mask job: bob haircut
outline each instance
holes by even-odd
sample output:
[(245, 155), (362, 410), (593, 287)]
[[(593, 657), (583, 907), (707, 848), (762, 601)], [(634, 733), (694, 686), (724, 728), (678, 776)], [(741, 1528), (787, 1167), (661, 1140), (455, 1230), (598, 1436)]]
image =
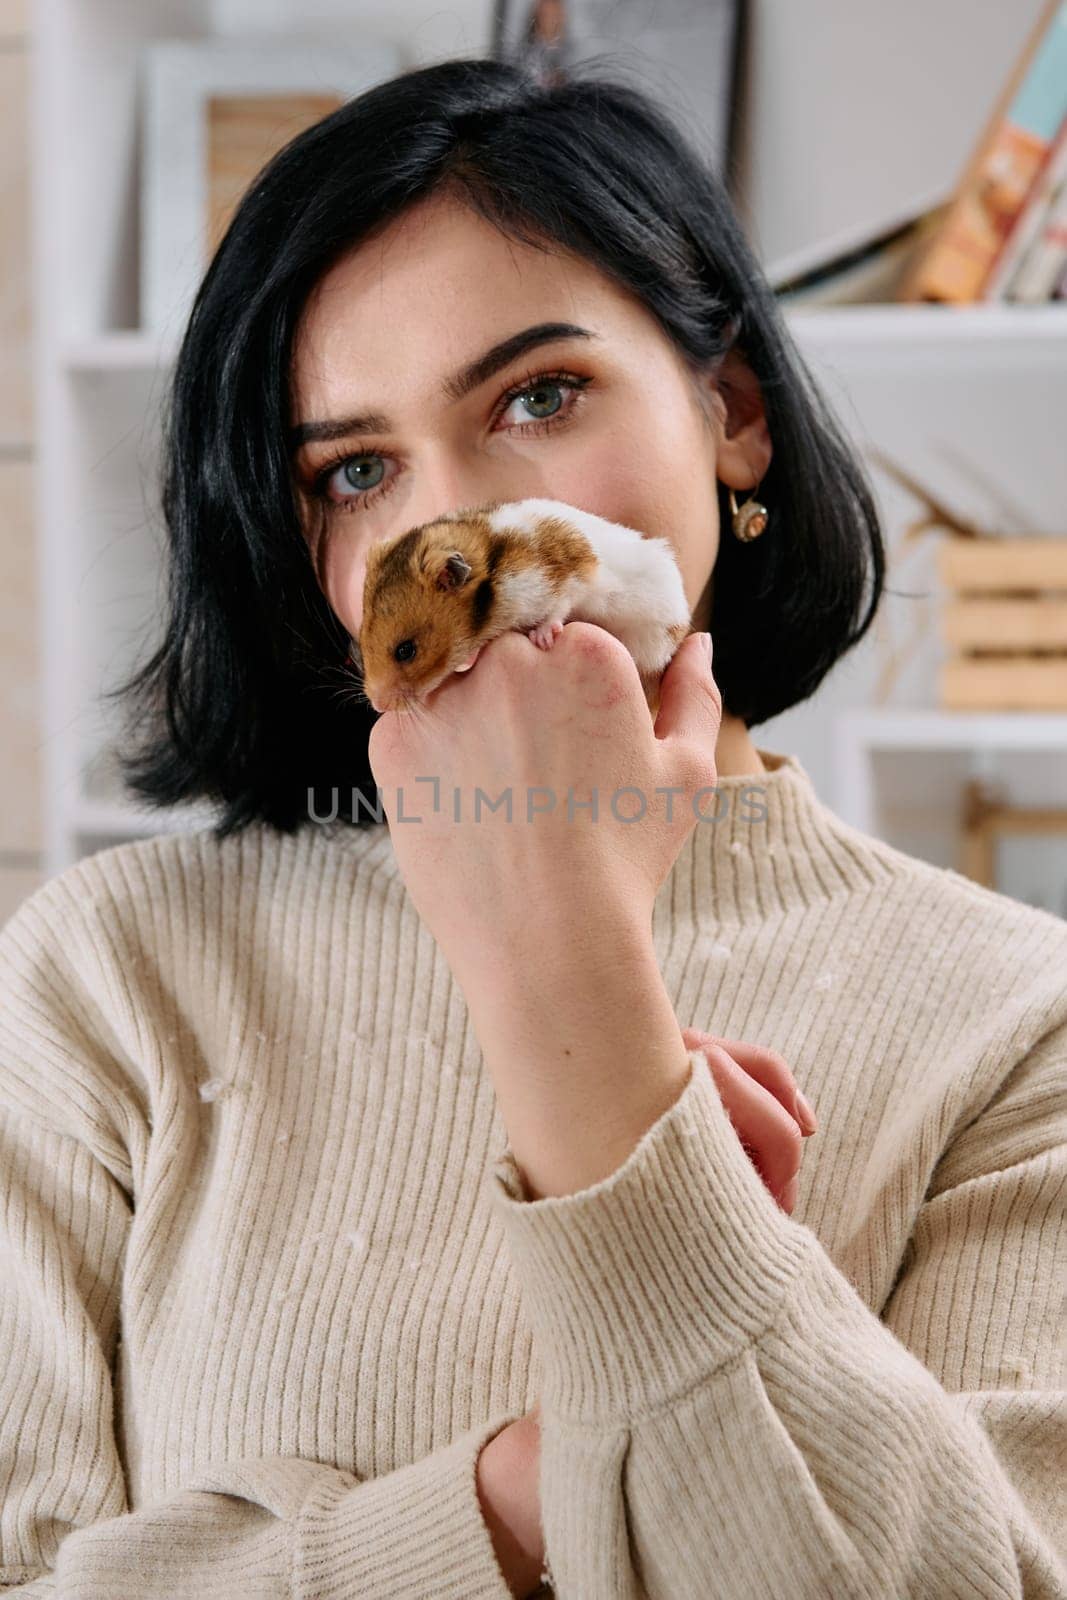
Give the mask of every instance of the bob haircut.
[[(358, 96), (296, 137), (268, 163), (245, 194), (197, 292), (164, 404), (162, 508), (167, 532), (167, 613), (163, 642), (143, 667), (106, 696), (127, 702), (121, 769), (133, 792), (156, 806), (201, 800), (223, 807), (213, 831), (220, 838), (258, 821), (289, 833), (327, 815), (359, 826), (383, 821), (366, 747), (376, 715), (343, 665), (350, 637), (322, 593), (290, 458), (290, 359), (294, 334), (311, 289), (333, 262), (418, 200), (445, 186), (511, 239), (584, 256), (642, 301), (695, 372), (711, 370), (735, 346), (760, 383), (774, 455), (759, 491), (771, 514), (761, 538), (746, 544), (724, 535), (715, 565), (712, 620), (716, 675), (725, 709), (751, 727), (806, 699), (871, 624), (884, 586), (884, 552), (875, 505), (864, 472), (793, 342), (721, 183), (675, 124), (641, 89), (577, 69), (566, 82), (544, 87), (518, 65), (488, 59), (456, 59), (404, 72)], [(726, 488), (719, 484), (722, 527), (730, 527)]]

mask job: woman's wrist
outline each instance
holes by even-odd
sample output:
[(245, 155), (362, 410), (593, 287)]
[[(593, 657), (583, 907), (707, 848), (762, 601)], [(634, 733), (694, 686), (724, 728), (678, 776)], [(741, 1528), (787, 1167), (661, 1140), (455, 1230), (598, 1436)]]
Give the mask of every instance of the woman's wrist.
[(658, 966), (650, 931), (631, 919), (600, 924), (593, 936), (545, 939), (539, 957), (490, 988), (476, 987), (468, 997), (472, 1023), (491, 1076), (513, 1156), (522, 1171), (530, 1198), (574, 1193), (611, 1174), (623, 1162), (646, 1131), (676, 1101), (690, 1073), (688, 1051)]

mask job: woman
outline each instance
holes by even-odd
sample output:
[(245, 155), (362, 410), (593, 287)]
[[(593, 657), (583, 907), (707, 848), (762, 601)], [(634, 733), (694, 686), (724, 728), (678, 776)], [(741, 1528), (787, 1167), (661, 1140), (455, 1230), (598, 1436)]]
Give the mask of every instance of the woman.
[[(802, 366), (721, 189), (671, 123), (634, 90), (585, 77), (547, 88), (493, 61), (452, 61), (379, 85), (294, 140), (247, 193), (201, 288), (177, 364), (166, 438), (171, 607), (164, 644), (127, 691), (144, 725), (130, 781), (157, 804), (212, 796), (225, 810), (219, 829), (125, 844), (77, 863), (26, 901), (0, 935), (5, 1277), (0, 1581), (24, 1594), (481, 1596), (669, 1596), (1067, 1596), (1061, 1438), (1067, 1019), (1064, 924), (850, 829), (821, 803), (797, 758), (754, 746), (748, 729), (809, 696), (870, 623), (882, 588), (883, 550), (866, 482)], [(498, 638), (418, 714), (372, 716), (343, 663), (359, 629), (367, 549), (448, 509), (545, 494), (672, 540), (697, 630), (666, 669), (653, 725), (631, 657), (603, 630), (575, 621), (545, 654), (517, 633)], [(475, 820), (471, 800), (510, 789), (538, 806)], [(806, 1114), (796, 1083), (820, 1108), (797, 1189)], [(745, 527), (757, 488), (767, 526)]]

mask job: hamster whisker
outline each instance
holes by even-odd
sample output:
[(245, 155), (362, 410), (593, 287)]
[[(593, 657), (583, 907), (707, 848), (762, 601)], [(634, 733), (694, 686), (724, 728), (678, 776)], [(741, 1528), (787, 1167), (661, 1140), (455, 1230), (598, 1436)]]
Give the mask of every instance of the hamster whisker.
[(333, 699), (342, 706), (355, 704), (363, 708), (371, 708), (369, 699), (362, 687), (348, 682), (335, 686), (327, 686)]

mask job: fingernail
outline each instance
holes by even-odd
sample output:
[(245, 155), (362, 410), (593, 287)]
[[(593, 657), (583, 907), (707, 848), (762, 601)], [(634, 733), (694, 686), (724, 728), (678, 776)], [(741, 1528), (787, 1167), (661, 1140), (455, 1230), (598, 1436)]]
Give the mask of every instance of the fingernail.
[(713, 646), (711, 632), (702, 632), (700, 636), (704, 647), (708, 662), (710, 663), (713, 655)]
[(817, 1129), (817, 1120), (812, 1107), (804, 1095), (798, 1089), (796, 1096), (797, 1107), (801, 1115), (800, 1119), (807, 1134), (814, 1133)]

